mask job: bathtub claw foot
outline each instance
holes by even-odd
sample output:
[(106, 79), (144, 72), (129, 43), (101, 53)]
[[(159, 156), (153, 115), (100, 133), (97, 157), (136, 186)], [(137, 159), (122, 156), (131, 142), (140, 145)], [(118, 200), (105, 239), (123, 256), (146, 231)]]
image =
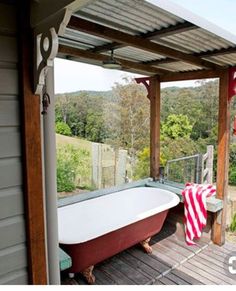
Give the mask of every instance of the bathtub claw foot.
[(141, 247), (142, 246), (146, 253), (151, 254), (152, 252), (152, 248), (149, 244), (149, 243), (151, 239), (151, 237), (147, 238), (147, 239), (140, 242)]
[(95, 282), (95, 277), (92, 273), (92, 272), (94, 268), (94, 266), (91, 266), (87, 268), (81, 272), (84, 277), (88, 283), (89, 284), (94, 284)]
[(69, 273), (68, 275), (70, 279), (73, 279), (75, 277), (75, 273)]

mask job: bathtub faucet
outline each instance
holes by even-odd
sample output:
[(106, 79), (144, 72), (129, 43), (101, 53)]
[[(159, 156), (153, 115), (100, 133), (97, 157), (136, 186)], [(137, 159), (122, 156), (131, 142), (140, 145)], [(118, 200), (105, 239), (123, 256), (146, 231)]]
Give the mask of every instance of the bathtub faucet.
[(165, 174), (165, 168), (162, 166), (160, 166), (159, 169), (159, 182), (163, 184), (164, 184)]

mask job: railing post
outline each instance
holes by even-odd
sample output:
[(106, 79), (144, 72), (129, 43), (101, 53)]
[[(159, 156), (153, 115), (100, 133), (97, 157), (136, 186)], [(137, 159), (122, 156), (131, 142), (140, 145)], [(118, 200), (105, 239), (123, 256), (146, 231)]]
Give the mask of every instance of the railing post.
[(207, 158), (206, 167), (208, 170), (207, 178), (207, 182), (208, 184), (212, 184), (213, 182), (213, 168), (214, 152), (214, 146), (210, 145), (208, 146), (207, 147)]

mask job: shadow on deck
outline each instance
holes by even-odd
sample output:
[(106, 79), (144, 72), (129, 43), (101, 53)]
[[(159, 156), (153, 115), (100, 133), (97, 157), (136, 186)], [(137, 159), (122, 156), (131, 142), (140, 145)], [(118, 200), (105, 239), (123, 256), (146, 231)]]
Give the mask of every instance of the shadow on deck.
[[(161, 232), (152, 238), (151, 243), (153, 250), (151, 255), (145, 254), (141, 248), (137, 245), (128, 249), (115, 256), (96, 265), (94, 269), (94, 273), (97, 285), (193, 285), (210, 285), (214, 284), (219, 285), (236, 285), (236, 276), (229, 273), (226, 260), (233, 251), (235, 256), (236, 248), (234, 244), (227, 242), (224, 246), (220, 247), (212, 244), (209, 238), (203, 235), (201, 239), (196, 246), (187, 246), (185, 242), (184, 235), (182, 229), (166, 222)], [(62, 285), (85, 285), (86, 283), (81, 275), (77, 274), (74, 279), (69, 279), (67, 275), (63, 273), (62, 278)]]

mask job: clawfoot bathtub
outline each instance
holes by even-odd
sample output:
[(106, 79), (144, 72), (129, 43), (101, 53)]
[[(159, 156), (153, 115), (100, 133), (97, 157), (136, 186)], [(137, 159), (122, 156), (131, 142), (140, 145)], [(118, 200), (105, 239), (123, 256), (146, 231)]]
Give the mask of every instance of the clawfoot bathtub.
[(64, 249), (72, 258), (72, 266), (69, 270), (70, 274), (81, 272), (86, 278), (89, 283), (94, 283), (95, 279), (92, 273), (93, 266), (98, 263), (138, 243), (141, 244), (147, 253), (151, 253), (152, 250), (149, 244), (150, 237), (157, 233), (161, 230), (169, 209), (175, 206), (179, 203), (179, 199), (177, 195), (171, 192), (157, 188), (145, 187), (139, 187), (124, 190), (77, 203), (58, 208), (59, 232), (59, 237), (60, 247)]

